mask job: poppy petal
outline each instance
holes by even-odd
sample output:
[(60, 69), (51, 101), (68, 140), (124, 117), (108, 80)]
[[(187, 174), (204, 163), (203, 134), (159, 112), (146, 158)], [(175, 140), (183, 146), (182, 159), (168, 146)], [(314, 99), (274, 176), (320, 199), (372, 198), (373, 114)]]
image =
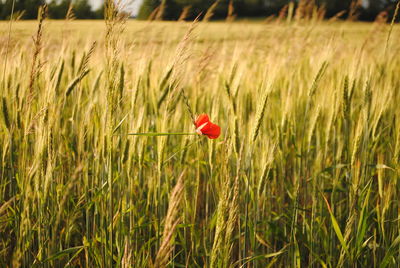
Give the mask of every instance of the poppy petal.
[(194, 123), (196, 127), (197, 128), (198, 128), (202, 125), (210, 121), (208, 115), (206, 114), (200, 114), (197, 118), (195, 122)]
[(221, 130), (219, 126), (210, 122), (201, 130), (202, 134), (207, 136), (207, 137), (211, 139), (215, 139), (219, 137), (220, 135)]
[(200, 135), (204, 135), (208, 137), (210, 139), (215, 139), (219, 137), (221, 132), (221, 130), (219, 126), (210, 122), (209, 116), (206, 114), (200, 114), (197, 118), (194, 123), (196, 127), (196, 132)]

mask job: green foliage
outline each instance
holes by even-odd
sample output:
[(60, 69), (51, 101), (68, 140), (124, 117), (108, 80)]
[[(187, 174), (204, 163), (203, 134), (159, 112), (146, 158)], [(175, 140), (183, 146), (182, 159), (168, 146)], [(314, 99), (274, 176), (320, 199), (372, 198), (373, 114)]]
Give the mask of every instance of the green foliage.
[(29, 19), (36, 19), (38, 15), (38, 8), (44, 4), (46, 2), (43, 0), (20, 0), (20, 1), (23, 6), (23, 10), (25, 11), (24, 16), (24, 18)]
[[(223, 18), (226, 16), (228, 8), (229, 0), (163, 0), (144, 0), (138, 16), (141, 19), (146, 19), (163, 1), (167, 10), (162, 18), (167, 19), (174, 19), (178, 18), (184, 7), (190, 6), (190, 14), (189, 19), (192, 19), (202, 13), (204, 14), (210, 6), (216, 2), (218, 2), (214, 17), (219, 18)], [(293, 1), (287, 0), (273, 0), (268, 1), (262, 0), (231, 0), (235, 9), (235, 14), (241, 17), (263, 17), (271, 15), (277, 15), (284, 6)], [(365, 3), (365, 4), (356, 8), (357, 13), (361, 19), (368, 20), (374, 20), (380, 11), (384, 10), (396, 1), (386, 0), (374, 0)], [(331, 17), (341, 12), (345, 14), (350, 10), (353, 0), (345, 0), (341, 1), (331, 0), (316, 0), (314, 3), (325, 8), (327, 12), (326, 16)]]
[[(43, 0), (15, 0), (14, 15), (23, 12), (22, 19), (36, 19), (38, 14), (38, 8), (45, 3), (49, 4), (48, 5), (48, 14), (51, 19), (65, 19), (68, 9), (71, 4), (73, 5), (73, 11), (77, 19), (103, 19), (104, 10), (102, 5), (98, 10), (93, 11), (89, 4), (88, 0), (51, 0), (50, 2), (46, 2)], [(0, 19), (9, 19), (11, 13), (11, 9), (13, 0), (6, 0), (4, 3), (0, 0)]]
[(74, 13), (77, 19), (93, 19), (94, 17), (94, 15), (88, 2), (88, 0), (76, 0), (76, 2), (74, 2)]
[(138, 14), (138, 18), (141, 19), (147, 19), (150, 15), (161, 3), (159, 0), (144, 0), (141, 6)]
[[(139, 19), (147, 19), (152, 12), (164, 2), (165, 8), (162, 18), (168, 20), (176, 20), (180, 15), (184, 7), (191, 6), (187, 19), (193, 19), (201, 13), (205, 14), (208, 8), (216, 2), (215, 0), (143, 0), (138, 16)], [(277, 15), (282, 8), (291, 1), (288, 0), (232, 0), (236, 15), (240, 17), (265, 17), (271, 15)], [(53, 0), (46, 2), (49, 6), (49, 17), (55, 19), (60, 19), (64, 18), (70, 2), (73, 3), (77, 19), (99, 19), (103, 18), (104, 11), (103, 6), (97, 10), (92, 10), (89, 6), (88, 0)], [(393, 11), (393, 7), (396, 2), (395, 0), (372, 0), (357, 8), (357, 12), (361, 20), (373, 20), (382, 11), (387, 9), (392, 16)], [(15, 0), (15, 13), (24, 12), (22, 19), (36, 19), (39, 6), (44, 4), (45, 0)], [(315, 0), (316, 5), (326, 7), (328, 18), (342, 11), (347, 12), (351, 6), (352, 0)], [(214, 18), (226, 18), (228, 7), (230, 0), (218, 0), (218, 4), (215, 10)], [(11, 11), (12, 0), (0, 1), (0, 19), (9, 19)]]
[(69, 8), (70, 4), (72, 3), (71, 0), (61, 0), (60, 2), (56, 0), (52, 0), (48, 5), (49, 18), (54, 19), (63, 19), (65, 18)]
[[(36, 19), (38, 14), (38, 10), (40, 6), (44, 4), (46, 2), (43, 0), (15, 0), (14, 7), (14, 13), (16, 13), (20, 11), (24, 11), (23, 19)], [(13, 0), (6, 0), (3, 2), (5, 3), (0, 6), (1, 7), (0, 12), (0, 19), (9, 19), (10, 17), (12, 8)]]

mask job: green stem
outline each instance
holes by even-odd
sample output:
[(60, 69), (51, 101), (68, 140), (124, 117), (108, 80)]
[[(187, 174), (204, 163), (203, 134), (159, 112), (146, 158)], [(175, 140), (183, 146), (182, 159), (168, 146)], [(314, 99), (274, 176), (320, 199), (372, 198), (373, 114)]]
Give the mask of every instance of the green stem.
[(158, 136), (176, 136), (193, 135), (199, 135), (196, 133), (130, 133), (126, 135), (139, 136), (149, 136), (153, 137)]

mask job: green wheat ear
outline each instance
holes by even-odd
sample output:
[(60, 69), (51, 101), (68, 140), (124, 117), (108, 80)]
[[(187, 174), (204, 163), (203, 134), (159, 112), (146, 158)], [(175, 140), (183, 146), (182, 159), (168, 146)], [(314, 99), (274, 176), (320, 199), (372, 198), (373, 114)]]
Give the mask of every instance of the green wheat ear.
[(258, 104), (258, 106), (255, 119), (255, 123), (251, 132), (252, 133), (251, 140), (254, 143), (258, 137), (260, 128), (264, 117), (267, 104), (269, 95), (269, 91), (266, 89), (265, 88), (262, 96)]
[(8, 109), (7, 107), (7, 103), (5, 97), (2, 97), (2, 112), (4, 123), (7, 129), (10, 130), (11, 126)]

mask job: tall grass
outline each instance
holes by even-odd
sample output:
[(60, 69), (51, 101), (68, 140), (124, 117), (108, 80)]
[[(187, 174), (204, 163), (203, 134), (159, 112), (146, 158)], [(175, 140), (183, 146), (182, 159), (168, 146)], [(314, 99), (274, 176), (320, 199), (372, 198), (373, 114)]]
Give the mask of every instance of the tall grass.
[[(43, 15), (38, 22), (14, 22), (10, 41), (0, 39), (1, 44), (10, 43), (9, 49), (1, 45), (1, 59), (8, 52), (8, 60), (0, 71), (6, 73), (0, 84), (0, 266), (9, 267), (298, 267), (396, 267), (400, 261), (399, 186), (400, 129), (399, 90), (399, 30), (397, 25), (373, 24), (307, 21), (301, 18), (312, 16), (306, 7), (290, 21), (265, 24), (248, 22), (222, 23), (197, 22), (193, 24), (160, 22), (127, 22), (115, 6), (108, 5), (106, 22), (47, 21)], [(194, 132), (193, 119), (199, 113), (206, 113), (223, 128), (221, 138), (212, 141), (200, 136), (133, 136), (128, 133), (163, 132)]]

